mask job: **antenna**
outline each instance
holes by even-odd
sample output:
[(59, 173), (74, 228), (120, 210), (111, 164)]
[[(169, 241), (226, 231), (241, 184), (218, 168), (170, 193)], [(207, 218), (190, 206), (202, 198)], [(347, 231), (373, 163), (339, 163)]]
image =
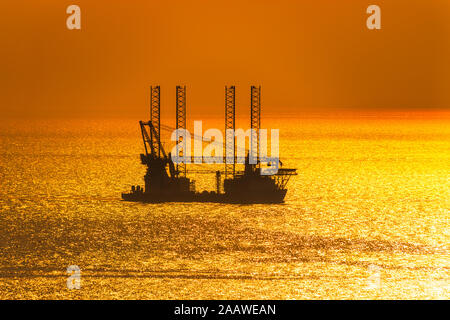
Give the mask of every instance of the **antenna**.
[(250, 163), (256, 164), (259, 158), (259, 132), (261, 124), (261, 86), (257, 87), (255, 86), (251, 86), (251, 106), (250, 110), (251, 116), (251, 126), (252, 132), (250, 140)]
[(161, 153), (159, 141), (160, 137), (160, 86), (150, 86), (150, 120), (157, 134), (157, 138), (153, 137), (153, 131), (150, 131), (152, 138), (153, 147), (157, 156), (160, 157)]
[[(177, 86), (176, 89), (176, 129), (186, 129), (186, 86)], [(186, 150), (186, 140), (181, 137), (178, 137), (176, 151), (178, 157), (182, 157)], [(181, 163), (177, 163), (177, 175), (179, 176), (186, 177), (186, 163), (185, 162)], [(180, 151), (180, 142), (182, 147), (181, 153)]]
[(225, 89), (225, 153), (225, 179), (227, 179), (230, 175), (233, 179), (235, 176), (235, 155), (236, 151), (235, 142), (235, 86), (226, 86)]

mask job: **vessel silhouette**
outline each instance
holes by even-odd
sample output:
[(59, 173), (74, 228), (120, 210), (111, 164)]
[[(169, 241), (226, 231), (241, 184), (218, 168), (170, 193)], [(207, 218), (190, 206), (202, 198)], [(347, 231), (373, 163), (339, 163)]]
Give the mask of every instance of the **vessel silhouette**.
[[(140, 186), (132, 186), (131, 191), (127, 193), (122, 193), (122, 200), (154, 203), (167, 202), (204, 202), (227, 203), (283, 203), (287, 192), (286, 186), (291, 176), (296, 174), (296, 169), (289, 169), (279, 168), (271, 175), (263, 175), (259, 161), (252, 165), (248, 151), (243, 171), (235, 171), (236, 161), (234, 143), (232, 156), (235, 160), (231, 168), (227, 169), (230, 164), (225, 161), (225, 178), (222, 183), (222, 171), (209, 171), (216, 174), (216, 191), (210, 191), (196, 192), (195, 187), (195, 181), (187, 177), (186, 164), (175, 164), (170, 153), (166, 154), (160, 139), (159, 96), (159, 86), (152, 88), (152, 99), (151, 120), (146, 122), (142, 121), (139, 122), (144, 145), (145, 153), (140, 155), (142, 164), (146, 165), (147, 169), (144, 179), (144, 189)], [(180, 123), (185, 126), (185, 92), (177, 87), (177, 130)], [(232, 87), (232, 104), (226, 104), (226, 114), (231, 116), (226, 118), (226, 123), (234, 123), (234, 87)], [(259, 118), (254, 121), (254, 116), (259, 117), (260, 112), (254, 112), (254, 108), (260, 108), (259, 98), (252, 107), (252, 128), (254, 123), (260, 124)], [(252, 87), (252, 98), (254, 94), (254, 87)], [(228, 112), (227, 107), (233, 112)]]

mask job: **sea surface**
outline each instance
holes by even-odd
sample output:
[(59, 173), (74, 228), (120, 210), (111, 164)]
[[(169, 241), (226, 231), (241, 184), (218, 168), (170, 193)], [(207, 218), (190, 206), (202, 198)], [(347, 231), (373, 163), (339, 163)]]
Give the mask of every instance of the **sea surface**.
[[(0, 120), (0, 299), (381, 299), (389, 298), (450, 299), (450, 258), (449, 254), (450, 180), (450, 118), (385, 114), (381, 116), (354, 116), (335, 118), (263, 119), (263, 127), (280, 129), (280, 154), (284, 167), (296, 168), (298, 173), (289, 183), (285, 204), (276, 205), (238, 205), (203, 203), (140, 204), (121, 201), (121, 194), (135, 184), (143, 184), (144, 166), (140, 164), (139, 155), (143, 150), (137, 119), (93, 120), (72, 119), (30, 120)], [(196, 173), (190, 175), (196, 182), (197, 189), (215, 190), (215, 175)], [(67, 267), (75, 265), (81, 269), (81, 288), (69, 290), (67, 286)], [(224, 127), (221, 119), (208, 119), (203, 127)], [(169, 135), (164, 133), (165, 147), (170, 149)], [(245, 129), (248, 121), (244, 119), (237, 124)], [(202, 165), (201, 170), (217, 168), (213, 165)]]

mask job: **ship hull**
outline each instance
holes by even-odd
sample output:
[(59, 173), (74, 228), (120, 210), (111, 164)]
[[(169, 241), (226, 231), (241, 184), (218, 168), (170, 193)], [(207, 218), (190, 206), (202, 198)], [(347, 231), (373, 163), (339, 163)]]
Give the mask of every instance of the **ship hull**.
[(220, 194), (208, 192), (198, 193), (194, 192), (174, 194), (160, 194), (138, 193), (122, 193), (122, 200), (127, 201), (149, 203), (180, 202), (200, 202), (223, 203), (246, 204), (254, 204), (283, 203), (287, 190), (277, 190), (277, 192), (272, 192), (268, 194), (257, 195), (253, 194), (228, 194), (226, 193)]

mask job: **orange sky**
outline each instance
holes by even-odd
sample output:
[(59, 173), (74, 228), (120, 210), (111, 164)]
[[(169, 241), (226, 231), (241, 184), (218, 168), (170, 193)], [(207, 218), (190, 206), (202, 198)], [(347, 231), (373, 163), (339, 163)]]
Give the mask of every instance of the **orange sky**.
[[(225, 1), (201, 0), (162, 1), (144, 0), (61, 0), (23, 1), (1, 1), (0, 38), (1, 42), (0, 57), (1, 74), (0, 79), (0, 116), (66, 117), (144, 117), (148, 112), (149, 84), (161, 84), (163, 113), (174, 113), (176, 84), (186, 84), (188, 88), (187, 99), (188, 114), (223, 115), (224, 84), (237, 85), (237, 112), (248, 114), (249, 86), (254, 83), (262, 86), (263, 114), (294, 114), (301, 111), (326, 109), (341, 110), (345, 108), (372, 109), (450, 108), (450, 2), (446, 0), (388, 0), (344, 0), (296, 0), (229, 0)], [(382, 8), (382, 31), (371, 31), (366, 28), (366, 7), (376, 3)], [(71, 4), (80, 5), (82, 12), (82, 31), (71, 31), (66, 28), (66, 7)]]

